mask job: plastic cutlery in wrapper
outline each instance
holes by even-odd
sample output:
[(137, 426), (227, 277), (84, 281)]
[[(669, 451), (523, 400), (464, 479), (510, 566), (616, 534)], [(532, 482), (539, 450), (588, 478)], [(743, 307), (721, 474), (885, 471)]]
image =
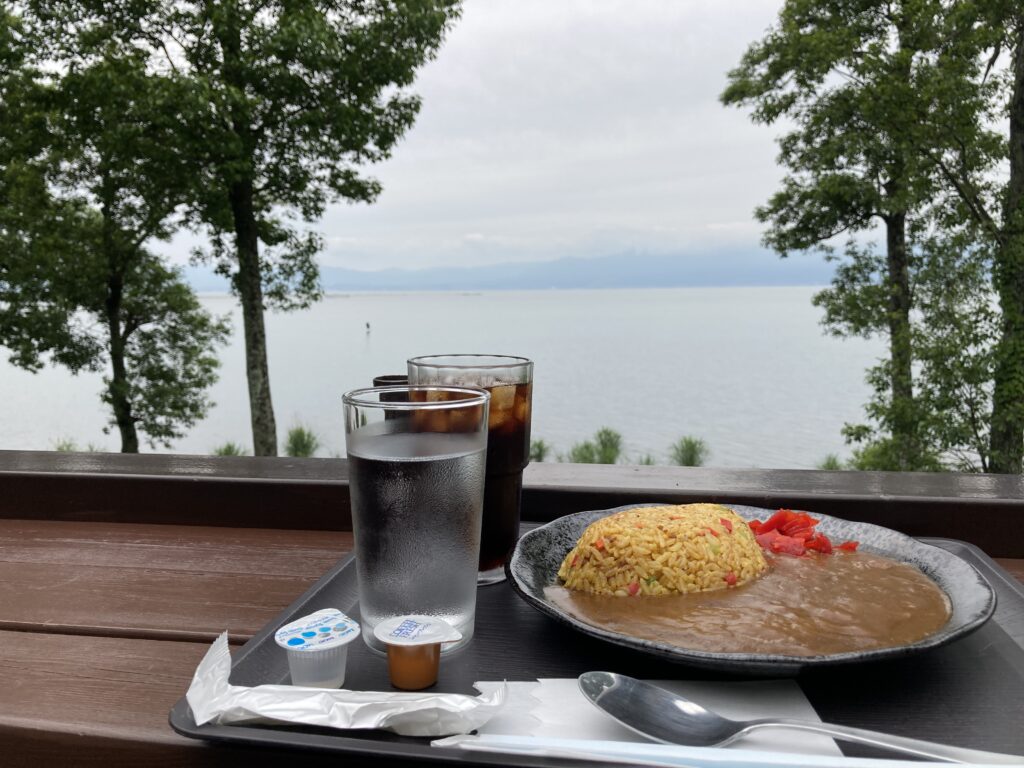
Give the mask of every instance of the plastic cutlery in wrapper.
[(501, 710), (508, 696), (506, 686), (501, 686), (484, 695), (367, 692), (281, 685), (239, 686), (229, 684), (231, 660), (226, 631), (217, 638), (196, 669), (186, 697), (197, 726), (210, 722), (223, 725), (265, 722), (290, 723), (345, 729), (379, 729), (407, 736), (442, 736), (467, 733), (480, 727)]

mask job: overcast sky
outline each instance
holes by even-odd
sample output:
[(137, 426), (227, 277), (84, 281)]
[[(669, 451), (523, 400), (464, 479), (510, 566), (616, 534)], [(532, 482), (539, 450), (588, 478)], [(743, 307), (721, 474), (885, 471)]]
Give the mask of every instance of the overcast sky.
[(772, 193), (779, 179), (773, 128), (752, 125), (746, 110), (722, 107), (717, 98), (745, 48), (773, 22), (782, 0), (465, 0), (463, 12), (435, 60), (422, 69), (414, 89), (424, 98), (418, 121), (387, 161), (369, 169), (385, 189), (374, 205), (333, 205), (319, 226), (327, 241), (322, 264), (360, 269), (483, 265), (488, 263), (639, 252), (693, 252), (728, 247), (758, 248), (760, 229), (751, 212)]

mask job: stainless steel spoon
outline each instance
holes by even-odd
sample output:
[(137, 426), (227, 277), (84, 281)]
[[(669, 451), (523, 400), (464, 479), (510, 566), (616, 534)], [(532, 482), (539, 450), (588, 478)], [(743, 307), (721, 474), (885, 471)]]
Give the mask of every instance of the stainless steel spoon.
[(928, 759), (949, 762), (1024, 765), (1024, 757), (966, 749), (844, 726), (780, 718), (739, 721), (728, 719), (695, 703), (649, 683), (626, 676), (607, 672), (586, 672), (579, 677), (579, 686), (584, 695), (596, 706), (626, 726), (646, 737), (659, 742), (702, 747), (724, 746), (759, 728), (776, 727), (821, 733), (846, 741), (856, 742)]

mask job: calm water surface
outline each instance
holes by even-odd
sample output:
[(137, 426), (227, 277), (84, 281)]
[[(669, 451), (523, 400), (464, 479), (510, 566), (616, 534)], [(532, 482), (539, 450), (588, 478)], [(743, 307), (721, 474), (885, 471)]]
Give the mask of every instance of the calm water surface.
[[(840, 340), (824, 336), (810, 299), (816, 288), (697, 288), (693, 289), (331, 295), (307, 312), (267, 315), (272, 391), (280, 434), (298, 423), (314, 428), (324, 444), (320, 456), (345, 453), (340, 398), (345, 390), (368, 385), (376, 374), (403, 373), (408, 356), (460, 352), (504, 353), (530, 357), (536, 362), (533, 433), (562, 453), (604, 425), (622, 432), (629, 459), (649, 453), (660, 463), (668, 463), (669, 446), (683, 434), (701, 436), (712, 448), (708, 466), (812, 468), (828, 453), (848, 454), (839, 431), (845, 422), (859, 420), (869, 392), (863, 373), (885, 351), (880, 341)], [(120, 446), (115, 434), (101, 433), (108, 418), (98, 398), (102, 377), (48, 369), (33, 375), (0, 361), (0, 448), (50, 450), (60, 438), (113, 451)], [(224, 367), (211, 395), (217, 404), (208, 417), (173, 447), (177, 453), (205, 453), (228, 440), (251, 445), (239, 310), (231, 297), (205, 297), (202, 302), (214, 313), (231, 315), (235, 331), (229, 346), (220, 352)]]

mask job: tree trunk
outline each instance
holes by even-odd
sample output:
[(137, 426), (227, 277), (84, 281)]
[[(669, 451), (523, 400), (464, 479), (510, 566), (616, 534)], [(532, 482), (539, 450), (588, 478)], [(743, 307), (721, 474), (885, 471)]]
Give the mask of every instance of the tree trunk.
[(257, 224), (253, 204), (253, 186), (250, 179), (231, 184), (230, 197), (235, 227), (238, 270), (234, 281), (239, 294), (243, 313), (247, 375), (254, 454), (258, 456), (277, 456), (276, 425), (271, 395), (265, 332)]
[(891, 433), (897, 450), (898, 470), (916, 469), (918, 465), (918, 453), (913, 389), (911, 329), (910, 319), (911, 299), (908, 252), (906, 238), (906, 212), (897, 212), (886, 217), (888, 280), (889, 284), (888, 307), (888, 321), (890, 345)]
[(138, 453), (139, 446), (134, 417), (131, 412), (130, 385), (125, 364), (125, 339), (122, 326), (122, 308), (124, 288), (122, 260), (119, 255), (115, 234), (115, 226), (109, 215), (114, 192), (113, 181), (108, 173), (103, 170), (101, 212), (103, 217), (102, 236), (102, 246), (107, 268), (107, 293), (105, 301), (106, 318), (111, 369), (111, 378), (108, 384), (108, 398), (121, 439), (121, 453)]
[(120, 275), (112, 275), (108, 281), (108, 293), (106, 301), (107, 322), (109, 335), (109, 346), (112, 374), (108, 387), (108, 395), (121, 439), (121, 453), (139, 453), (139, 443), (130, 401), (130, 387), (126, 370), (120, 313), (123, 285)]
[[(246, 358), (246, 366), (254, 455), (259, 456), (277, 456), (276, 425), (271, 396), (263, 310), (262, 278), (259, 257), (259, 243), (252, 172), (255, 148), (251, 131), (251, 116), (242, 100), (236, 100), (231, 107), (230, 120), (231, 130), (238, 142), (238, 154), (233, 159), (236, 169), (226, 179), (236, 238), (236, 255), (238, 270), (233, 279), (242, 304)], [(214, 34), (220, 44), (223, 56), (222, 76), (225, 82), (240, 94), (246, 93), (246, 83), (242, 71), (242, 21), (238, 18), (238, 4), (227, 3), (210, 15)]]
[(1000, 337), (996, 350), (992, 419), (990, 433), (991, 471), (999, 473), (1021, 473), (1024, 454), (1024, 18), (1018, 22), (1013, 60), (1013, 85), (1009, 107), (1009, 149), (1010, 173), (1004, 205), (1002, 230), (997, 249), (994, 267), (994, 280), (1000, 303), (1002, 321)]

